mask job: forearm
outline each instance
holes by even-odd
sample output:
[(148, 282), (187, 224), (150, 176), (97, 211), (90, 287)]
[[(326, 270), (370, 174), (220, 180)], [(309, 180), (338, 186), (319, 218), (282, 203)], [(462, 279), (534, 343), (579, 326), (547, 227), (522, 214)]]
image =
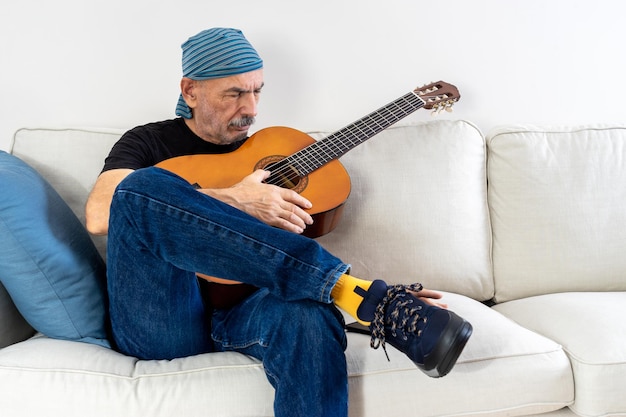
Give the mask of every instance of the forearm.
[(86, 227), (89, 232), (95, 235), (106, 235), (108, 231), (110, 208), (114, 192), (118, 184), (128, 175), (134, 170), (128, 169), (117, 169), (102, 173), (98, 178), (88, 198), (85, 209), (85, 213)]

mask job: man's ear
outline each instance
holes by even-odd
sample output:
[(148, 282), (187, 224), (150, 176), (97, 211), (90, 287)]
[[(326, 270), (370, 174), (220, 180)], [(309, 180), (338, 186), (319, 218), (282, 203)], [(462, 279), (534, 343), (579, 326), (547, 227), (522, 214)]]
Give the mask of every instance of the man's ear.
[(180, 83), (181, 93), (183, 97), (189, 108), (193, 109), (196, 105), (197, 98), (195, 91), (197, 83), (193, 80), (189, 78), (183, 77)]

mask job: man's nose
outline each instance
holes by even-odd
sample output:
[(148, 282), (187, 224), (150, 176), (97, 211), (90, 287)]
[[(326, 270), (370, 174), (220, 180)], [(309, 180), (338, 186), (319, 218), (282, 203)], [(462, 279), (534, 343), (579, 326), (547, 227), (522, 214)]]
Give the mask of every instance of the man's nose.
[(243, 115), (255, 117), (257, 114), (258, 97), (254, 94), (249, 93), (243, 95), (242, 99), (242, 103), (241, 110)]

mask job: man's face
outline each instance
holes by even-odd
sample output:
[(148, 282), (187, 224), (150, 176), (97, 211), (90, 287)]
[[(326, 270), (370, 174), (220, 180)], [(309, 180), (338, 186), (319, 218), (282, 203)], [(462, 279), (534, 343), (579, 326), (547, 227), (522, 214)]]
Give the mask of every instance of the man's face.
[(257, 70), (229, 77), (199, 81), (193, 81), (193, 101), (189, 100), (188, 103), (192, 109), (193, 117), (187, 121), (192, 131), (208, 142), (219, 144), (229, 144), (243, 139), (248, 136), (248, 131), (257, 113), (257, 107), (261, 90), (263, 86), (263, 69)]

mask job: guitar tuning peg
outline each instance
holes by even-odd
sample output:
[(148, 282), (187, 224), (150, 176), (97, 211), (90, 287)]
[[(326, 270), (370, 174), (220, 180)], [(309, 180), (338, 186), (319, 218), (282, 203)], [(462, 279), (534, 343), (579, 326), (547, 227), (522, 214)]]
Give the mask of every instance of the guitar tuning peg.
[(434, 105), (433, 106), (431, 110), (431, 116), (434, 116), (433, 117), (438, 115), (444, 111), (449, 112), (449, 113), (453, 111), (454, 100), (449, 100), (447, 101), (438, 103)]
[(431, 116), (437, 116), (443, 110), (443, 106), (440, 104), (436, 104), (438, 105), (433, 106), (431, 113)]

